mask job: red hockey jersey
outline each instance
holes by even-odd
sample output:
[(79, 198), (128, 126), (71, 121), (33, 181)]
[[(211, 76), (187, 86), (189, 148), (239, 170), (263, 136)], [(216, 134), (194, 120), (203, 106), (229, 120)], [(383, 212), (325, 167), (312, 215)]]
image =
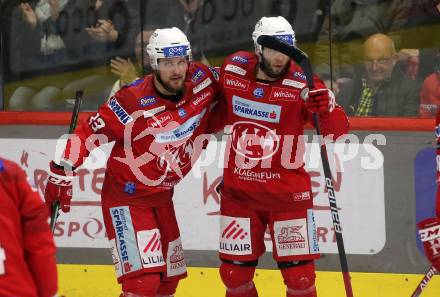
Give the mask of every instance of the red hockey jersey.
[[(238, 52), (229, 56), (222, 66), (220, 73), (219, 87), (222, 97), (217, 110), (221, 113), (227, 113), (227, 125), (232, 125), (231, 132), (229, 156), (226, 156), (222, 193), (227, 197), (238, 200), (250, 207), (255, 209), (272, 210), (281, 210), (302, 209), (312, 207), (311, 184), (310, 178), (303, 166), (304, 144), (298, 138), (303, 135), (305, 125), (313, 117), (306, 111), (304, 98), (307, 98), (306, 78), (300, 67), (292, 62), (286, 74), (280, 79), (274, 82), (260, 81), (256, 79), (257, 56), (253, 53), (243, 52)], [(335, 110), (321, 120), (321, 131), (323, 135), (334, 134), (334, 138), (346, 133), (348, 129), (348, 120), (342, 108), (337, 106)], [(315, 88), (325, 88), (323, 82), (315, 76)]]
[(45, 297), (54, 296), (57, 291), (57, 278), (55, 254), (56, 250), (51, 232), (48, 223), (48, 215), (47, 210), (36, 190), (33, 190), (27, 182), (25, 173), (16, 164), (0, 158), (0, 296), (39, 297)]
[(434, 117), (437, 113), (438, 107), (440, 104), (440, 74), (436, 72), (437, 73), (433, 73), (426, 78), (422, 86), (420, 93), (420, 103), (419, 112), (420, 116), (425, 117)]
[(121, 198), (133, 198), (149, 195), (148, 199), (142, 201), (151, 206), (164, 205), (169, 202), (164, 200), (159, 193), (170, 190), (188, 173), (201, 150), (203, 144), (198, 136), (206, 132), (208, 116), (210, 112), (210, 106), (217, 94), (217, 79), (215, 71), (202, 64), (193, 62), (189, 67), (186, 77), (183, 97), (177, 103), (162, 98), (156, 90), (153, 83), (154, 79), (153, 75), (149, 75), (120, 90), (99, 108), (98, 112), (86, 121), (80, 124), (75, 131), (80, 141), (69, 140), (67, 146), (64, 157), (72, 162), (75, 166), (79, 166), (89, 154), (89, 148), (98, 144), (97, 135), (102, 134), (110, 141), (116, 141), (107, 163), (106, 175), (102, 191)]

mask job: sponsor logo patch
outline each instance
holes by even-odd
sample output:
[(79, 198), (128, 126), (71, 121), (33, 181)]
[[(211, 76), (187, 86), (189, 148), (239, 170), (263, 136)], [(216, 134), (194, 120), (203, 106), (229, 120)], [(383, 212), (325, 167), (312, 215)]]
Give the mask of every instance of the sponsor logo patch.
[(272, 90), (271, 95), (269, 100), (272, 101), (297, 101), (298, 99), (298, 94), (297, 94), (291, 90), (284, 88), (273, 87)]
[(196, 97), (195, 97), (191, 103), (192, 107), (194, 108), (205, 102), (212, 94), (211, 90), (205, 91), (207, 92), (202, 93)]
[(264, 96), (264, 92), (263, 88), (256, 88), (255, 90), (254, 88), (253, 95), (257, 98), (262, 98)]
[(131, 217), (129, 207), (125, 206), (126, 207), (114, 207), (109, 209), (115, 233), (116, 244), (122, 270), (122, 274), (124, 274), (141, 269), (141, 262), (137, 246)]
[(139, 103), (141, 107), (146, 107), (152, 105), (156, 103), (156, 98), (153, 96), (149, 96), (147, 97), (139, 98)]
[(151, 119), (147, 120), (147, 126), (153, 128), (162, 127), (166, 126), (169, 122), (173, 120), (173, 118), (172, 114), (168, 111), (166, 112), (161, 114)]
[(250, 81), (244, 79), (238, 78), (234, 76), (226, 74), (224, 77), (224, 80), (225, 88), (247, 91), (250, 85)]
[(278, 256), (309, 255), (309, 247), (308, 236), (307, 223), (305, 218), (301, 218), (303, 219), (298, 219), (282, 221), (276, 221), (274, 224), (274, 232), (275, 244)]
[(205, 71), (204, 71), (200, 68), (198, 68), (194, 73), (191, 78), (191, 80), (193, 83), (197, 83), (199, 81), (206, 75)]
[(212, 81), (209, 77), (204, 80), (204, 81), (193, 88), (193, 93), (196, 94), (205, 88), (209, 86), (212, 82)]
[(163, 257), (162, 251), (161, 238), (160, 234), (159, 229), (155, 228), (156, 229), (137, 231), (137, 240), (143, 268), (148, 268), (160, 266), (165, 265), (165, 261)]
[(186, 271), (186, 265), (181, 241), (179, 236), (176, 240), (169, 242), (168, 246), (167, 255), (167, 275), (168, 277), (173, 276), (184, 274)]
[(168, 47), (167, 47), (163, 49), (164, 56), (167, 58), (169, 57), (173, 57), (186, 56), (187, 54), (187, 46), (183, 45), (180, 46)]
[(274, 35), (275, 38), (290, 45), (294, 45), (294, 40), (295, 40), (292, 34), (288, 34), (284, 35)]
[(309, 88), (303, 88), (305, 89), (301, 90), (300, 96), (305, 102), (308, 98)]
[(225, 70), (228, 71), (244, 76), (245, 75), (247, 71), (246, 70), (242, 68), (232, 64), (228, 64), (227, 66), (226, 64)]
[(305, 87), (306, 85), (305, 83), (296, 81), (294, 80), (288, 79), (284, 79), (282, 82), (283, 85), (291, 86), (292, 87), (301, 89)]
[(250, 218), (238, 218), (226, 216), (221, 216), (220, 243), (220, 252), (225, 254), (238, 255), (248, 255), (252, 254), (252, 250), (250, 230)]
[(292, 194), (293, 198), (294, 201), (297, 202), (308, 200), (310, 199), (310, 192), (306, 191), (304, 192), (296, 192)]
[(134, 120), (118, 102), (116, 98), (114, 96), (109, 99), (108, 103), (107, 103), (109, 107), (113, 112), (122, 124), (126, 125), (127, 124)]
[(301, 72), (297, 71), (293, 73), (293, 75), (294, 77), (302, 79), (304, 81), (306, 81), (306, 78), (305, 74), (304, 74)]
[(179, 107), (178, 112), (179, 117), (184, 118), (187, 114), (187, 113), (184, 108), (180, 108)]
[(180, 102), (176, 104), (176, 108), (177, 108), (185, 104), (186, 103), (186, 99), (182, 100)]
[(231, 58), (233, 59), (230, 59), (234, 62), (236, 62), (242, 64), (247, 64), (248, 62), (249, 61), (245, 58), (241, 56), (237, 55)]
[(194, 132), (200, 124), (201, 121), (206, 111), (206, 107), (198, 114), (190, 118), (185, 122), (183, 123), (177, 128), (173, 130), (161, 133), (157, 133), (155, 136), (156, 141), (159, 143), (165, 143), (177, 141), (192, 136)]
[(143, 112), (143, 114), (144, 118), (148, 118), (151, 117), (156, 114), (165, 110), (167, 108), (164, 106), (159, 106), (159, 107), (148, 110)]
[(309, 248), (310, 254), (316, 254), (320, 252), (319, 247), (318, 236), (317, 232), (316, 223), (313, 210), (308, 208), (307, 213), (308, 232), (309, 238)]
[(234, 95), (232, 99), (232, 103), (233, 113), (240, 117), (274, 123), (278, 123), (280, 119), (281, 111), (282, 107), (278, 105), (269, 104), (248, 100)]

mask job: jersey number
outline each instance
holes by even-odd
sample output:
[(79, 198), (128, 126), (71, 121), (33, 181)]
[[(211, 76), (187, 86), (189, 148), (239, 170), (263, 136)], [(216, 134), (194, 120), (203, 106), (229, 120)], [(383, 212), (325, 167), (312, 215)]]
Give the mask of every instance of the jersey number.
[(6, 256), (5, 251), (0, 245), (0, 275), (4, 275), (5, 273), (5, 264)]
[(104, 127), (105, 127), (105, 123), (103, 119), (101, 117), (99, 113), (98, 112), (95, 116), (91, 116), (89, 122), (89, 124), (92, 129), (95, 133), (100, 129)]

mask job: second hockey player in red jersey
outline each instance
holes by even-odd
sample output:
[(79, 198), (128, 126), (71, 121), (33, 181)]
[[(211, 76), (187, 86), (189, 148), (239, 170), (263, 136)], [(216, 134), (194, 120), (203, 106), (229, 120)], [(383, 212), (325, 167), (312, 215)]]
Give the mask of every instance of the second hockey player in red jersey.
[(335, 104), (335, 98), (318, 77), (314, 78), (315, 89), (308, 91), (306, 84), (306, 79), (302, 69), (287, 56), (271, 48), (264, 48), (256, 42), (260, 35), (274, 36), (292, 47), (295, 43), (295, 34), (290, 24), (282, 17), (263, 17), (256, 25), (252, 36), (255, 44), (255, 53), (239, 52), (230, 55), (223, 63), (219, 82), (222, 98), (218, 109), (220, 113), (227, 113), (227, 125), (231, 126), (231, 148), (227, 160), (221, 192), (221, 228), (220, 239), (221, 277), (226, 287), (226, 297), (254, 297), (259, 296), (252, 280), (259, 257), (265, 252), (264, 238), (266, 227), (269, 227), (273, 248), (273, 254), (286, 284), (288, 297), (316, 297), (314, 260), (320, 256), (312, 208), (313, 202), (310, 177), (304, 168), (302, 160), (304, 152), (299, 140), (303, 133), (305, 124), (312, 121), (312, 113), (319, 113), (321, 120), (321, 130), (323, 135), (333, 134), (334, 139), (348, 131), (348, 121), (342, 108)]
[(75, 131), (76, 136), (68, 141), (62, 164), (51, 163), (52, 174), (46, 188), (45, 198), (49, 205), (59, 199), (63, 211), (68, 211), (70, 206), (73, 172), (65, 173), (71, 165), (74, 169), (82, 164), (89, 152), (102, 138), (115, 143), (107, 164), (107, 169), (102, 191), (102, 211), (118, 280), (122, 284), (123, 296), (140, 296), (144, 297), (173, 296), (180, 278), (186, 277), (186, 268), (179, 231), (172, 203), (173, 188), (189, 171), (202, 146), (199, 135), (205, 133), (210, 106), (217, 93), (216, 73), (211, 71), (208, 67), (191, 61), (191, 48), (186, 36), (178, 28), (157, 29), (151, 37), (147, 50), (154, 73), (124, 87), (99, 108), (98, 112), (89, 118), (87, 122), (81, 123)]
[(420, 238), (423, 243), (425, 251), (426, 256), (432, 265), (440, 272), (440, 110), (437, 114), (436, 123), (436, 127), (435, 131), (437, 143), (436, 159), (437, 167), (437, 189), (435, 211), (435, 216), (431, 218), (426, 219), (418, 223)]
[(35, 297), (55, 297), (57, 292), (57, 285), (56, 250), (53, 238), (49, 227), (47, 211), (36, 189), (32, 189), (27, 180), (26, 175), (18, 165), (10, 161), (0, 158), (0, 296)]

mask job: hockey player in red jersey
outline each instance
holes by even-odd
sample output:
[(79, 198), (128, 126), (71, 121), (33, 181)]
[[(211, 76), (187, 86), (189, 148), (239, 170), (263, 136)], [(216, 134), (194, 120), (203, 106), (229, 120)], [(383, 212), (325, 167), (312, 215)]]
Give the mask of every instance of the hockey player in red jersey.
[(440, 111), (438, 111), (436, 119), (436, 127), (435, 131), (437, 143), (436, 159), (437, 167), (437, 190), (436, 197), (435, 216), (431, 218), (425, 219), (418, 223), (419, 232), (421, 240), (424, 246), (426, 256), (432, 265), (440, 272)]
[(48, 217), (46, 209), (37, 191), (31, 188), (23, 171), (13, 162), (0, 158), (0, 288), (0, 296), (39, 297), (49, 297), (56, 296), (57, 288), (56, 250), (51, 232), (48, 223)]
[(210, 106), (217, 93), (217, 73), (202, 64), (191, 61), (191, 47), (184, 33), (174, 27), (155, 30), (147, 48), (154, 74), (148, 75), (123, 88), (100, 107), (97, 113), (78, 126), (74, 137), (69, 140), (62, 161), (66, 166), (52, 162), (50, 166), (52, 174), (46, 188), (45, 198), (49, 205), (59, 199), (63, 211), (69, 211), (74, 172), (65, 172), (70, 166), (74, 169), (81, 165), (89, 152), (88, 148), (98, 145), (97, 141), (104, 136), (115, 143), (107, 164), (107, 169), (102, 191), (102, 210), (118, 280), (122, 287), (122, 296), (152, 297), (173, 295), (179, 280), (187, 275), (178, 226), (176, 221), (172, 200), (174, 186), (188, 173), (202, 146), (199, 135), (205, 133)]
[(333, 139), (348, 132), (348, 121), (342, 108), (335, 104), (335, 97), (318, 77), (314, 77), (315, 89), (308, 91), (306, 84), (306, 78), (301, 68), (289, 57), (276, 50), (262, 47), (256, 40), (262, 35), (270, 35), (293, 46), (295, 42), (295, 34), (290, 24), (282, 17), (263, 17), (256, 25), (252, 36), (255, 47), (255, 53), (239, 51), (227, 57), (220, 71), (219, 87), (222, 97), (218, 108), (218, 112), (227, 114), (227, 124), (231, 129), (231, 149), (226, 161), (221, 192), (221, 212), (220, 257), (222, 261), (220, 275), (226, 287), (226, 297), (254, 297), (258, 295), (253, 282), (253, 278), (258, 259), (265, 251), (264, 239), (266, 227), (269, 227), (273, 248), (273, 254), (286, 284), (288, 297), (316, 297), (314, 260), (320, 256), (314, 219), (310, 177), (303, 167), (303, 147), (299, 138), (303, 135), (305, 123), (312, 122), (312, 113), (319, 113), (323, 136), (332, 134)]

